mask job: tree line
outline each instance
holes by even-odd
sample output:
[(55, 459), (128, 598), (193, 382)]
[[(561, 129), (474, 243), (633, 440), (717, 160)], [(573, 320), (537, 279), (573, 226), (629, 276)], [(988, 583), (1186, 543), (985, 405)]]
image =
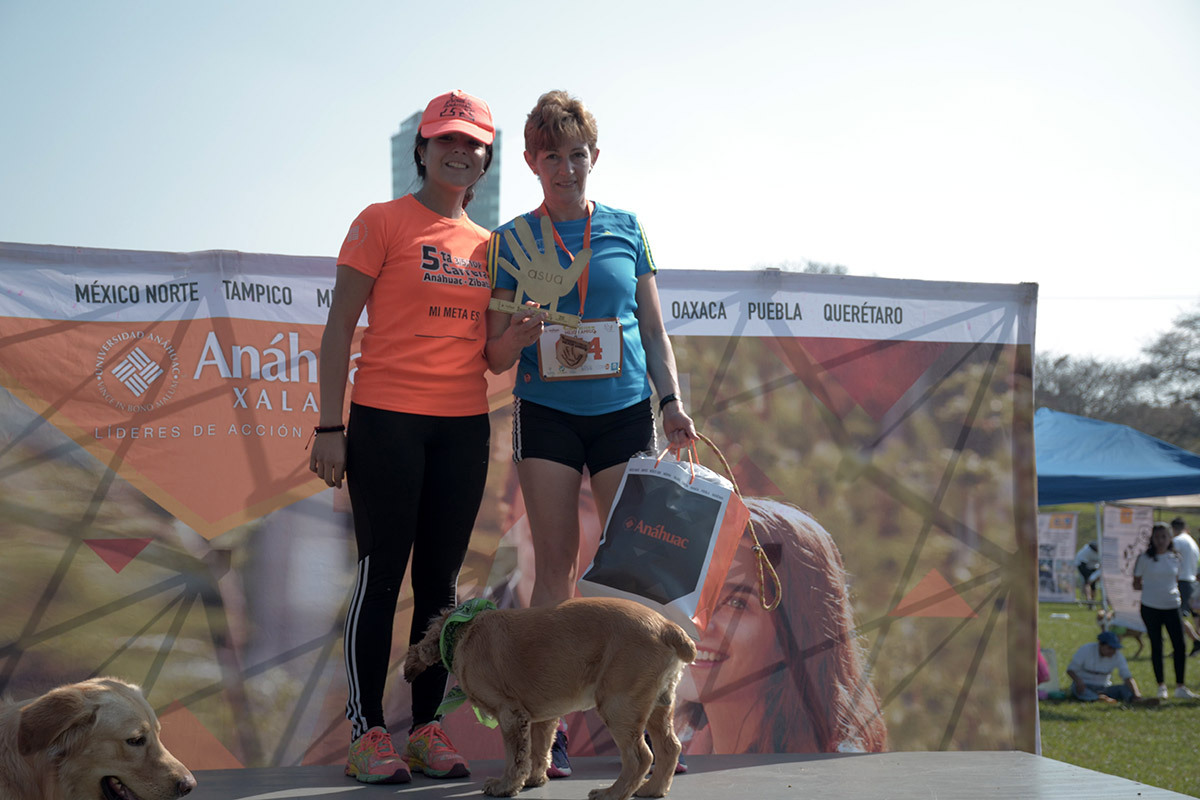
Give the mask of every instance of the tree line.
[[(1200, 308), (1195, 309), (1176, 318), (1169, 330), (1143, 349), (1141, 357), (1126, 361), (1073, 357), (1052, 352), (1038, 353), (1035, 358), (1034, 379), (1035, 406), (1125, 425), (1187, 450), (1200, 453)], [(851, 274), (845, 265), (808, 260), (758, 264), (758, 268), (773, 268), (791, 272), (844, 275)]]
[(1126, 425), (1189, 451), (1200, 452), (1200, 311), (1199, 307), (1176, 318), (1171, 328), (1142, 350), (1141, 357), (1126, 361), (1074, 357), (1050, 352), (1036, 354), (1034, 372), (1035, 406)]

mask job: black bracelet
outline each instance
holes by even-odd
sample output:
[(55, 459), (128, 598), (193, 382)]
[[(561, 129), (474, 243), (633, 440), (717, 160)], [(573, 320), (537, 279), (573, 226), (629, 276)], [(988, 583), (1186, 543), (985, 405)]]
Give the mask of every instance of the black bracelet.
[(314, 426), (313, 431), (305, 445), (305, 449), (306, 451), (311, 444), (315, 435), (324, 433), (335, 432), (341, 432), (345, 430), (345, 424), (338, 424), (340, 425), (326, 426)]
[(659, 400), (659, 409), (661, 414), (667, 404), (674, 401), (679, 401), (678, 396), (674, 393), (670, 393)]

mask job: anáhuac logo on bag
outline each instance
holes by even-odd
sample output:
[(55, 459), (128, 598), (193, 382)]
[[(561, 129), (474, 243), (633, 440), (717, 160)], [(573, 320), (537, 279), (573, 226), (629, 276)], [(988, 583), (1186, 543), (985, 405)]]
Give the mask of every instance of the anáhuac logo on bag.
[(171, 341), (153, 332), (134, 330), (121, 332), (106, 339), (97, 353), (94, 372), (99, 392), (106, 402), (122, 411), (139, 412), (160, 408), (172, 399), (177, 391), (181, 372), (179, 357)]
[(686, 550), (690, 542), (688, 538), (674, 534), (666, 530), (663, 524), (651, 525), (641, 519), (631, 516), (625, 520), (625, 527), (643, 535), (653, 538)]

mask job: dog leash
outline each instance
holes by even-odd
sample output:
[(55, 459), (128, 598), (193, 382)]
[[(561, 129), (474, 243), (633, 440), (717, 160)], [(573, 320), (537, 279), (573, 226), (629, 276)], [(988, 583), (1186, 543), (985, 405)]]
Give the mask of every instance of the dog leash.
[[(777, 571), (770, 561), (758, 538), (752, 516), (747, 520), (747, 527), (754, 543), (752, 549), (755, 557), (758, 576), (760, 605), (764, 610), (773, 611), (778, 607), (782, 599), (782, 587)], [(716, 454), (729, 477), (735, 493), (744, 503), (745, 499), (741, 492), (732, 469), (718, 447), (706, 435), (696, 432), (697, 438), (707, 444)], [(700, 462), (694, 440), (688, 447), (682, 448), (686, 453), (692, 476), (691, 481), (695, 480), (695, 465)], [(668, 452), (672, 452), (678, 462), (680, 448), (669, 446), (657, 457), (655, 467)], [(767, 578), (769, 574), (773, 588), (772, 597), (768, 600), (767, 589)]]

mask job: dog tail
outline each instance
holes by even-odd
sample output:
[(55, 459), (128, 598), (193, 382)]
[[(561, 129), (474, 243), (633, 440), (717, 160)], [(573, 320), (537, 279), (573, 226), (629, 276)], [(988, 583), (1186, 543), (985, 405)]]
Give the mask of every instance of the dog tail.
[(676, 652), (681, 660), (685, 663), (693, 663), (697, 656), (697, 650), (694, 641), (677, 625), (672, 623), (663, 627), (662, 641)]

